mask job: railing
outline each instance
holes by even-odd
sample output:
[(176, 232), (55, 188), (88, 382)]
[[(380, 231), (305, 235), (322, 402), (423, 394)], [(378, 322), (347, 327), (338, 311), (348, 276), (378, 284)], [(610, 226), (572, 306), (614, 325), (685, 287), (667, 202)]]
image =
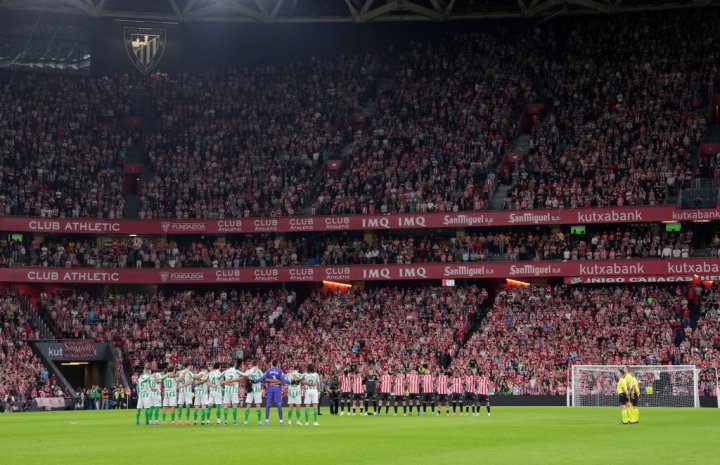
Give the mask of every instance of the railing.
[[(717, 206), (720, 201), (720, 188), (709, 183), (704, 187), (695, 187), (680, 190), (678, 198), (678, 207), (683, 209), (694, 208), (713, 208)], [(697, 181), (710, 181), (708, 180), (698, 180)], [(714, 180), (712, 183), (715, 184)]]

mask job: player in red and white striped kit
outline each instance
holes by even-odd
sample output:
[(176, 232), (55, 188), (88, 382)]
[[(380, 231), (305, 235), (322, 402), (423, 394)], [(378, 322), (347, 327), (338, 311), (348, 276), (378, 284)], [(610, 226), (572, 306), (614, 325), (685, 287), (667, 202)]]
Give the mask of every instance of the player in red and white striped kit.
[[(469, 369), (464, 379), (464, 388), (465, 392), (464, 399), (465, 415), (470, 417), (471, 411), (474, 414), (477, 410), (476, 394), (475, 393), (476, 376)], [(461, 410), (461, 417), (462, 415), (462, 408)]]
[(485, 404), (487, 411), (488, 416), (491, 416), (490, 409), (491, 408), (489, 395), (490, 387), (491, 383), (489, 379), (484, 373), (480, 372), (476, 378), (476, 393), (478, 397), (478, 410), (477, 415), (480, 415), (481, 405)]
[(348, 414), (350, 414), (350, 406), (352, 399), (352, 386), (354, 378), (353, 373), (350, 373), (349, 370), (345, 370), (340, 376), (339, 379), (341, 395), (340, 396), (340, 416), (344, 415), (346, 406), (348, 411)]
[(424, 366), (426, 372), (420, 376), (422, 391), (423, 417), (427, 415), (426, 411), (429, 404), (431, 407), (431, 415), (434, 415), (435, 400), (434, 383), (434, 376), (427, 371), (427, 365)]
[(420, 413), (420, 377), (414, 369), (407, 377), (408, 393), (409, 415), (412, 416), (413, 406), (417, 406), (418, 416)]
[(405, 385), (406, 381), (404, 373), (399, 373), (395, 376), (393, 392), (394, 396), (394, 407), (395, 417), (398, 413), (398, 405), (402, 403), (403, 409), (403, 415), (406, 415), (407, 411), (407, 408), (405, 404)]
[(352, 416), (356, 415), (356, 410), (359, 406), (361, 416), (363, 414), (365, 389), (363, 375), (359, 369), (355, 374), (352, 385), (353, 398), (352, 403)]
[(456, 416), (456, 408), (459, 404), (461, 413), (462, 415), (462, 405), (464, 390), (464, 377), (458, 375), (451, 377), (451, 384), (452, 406), (453, 416)]
[(392, 401), (392, 389), (393, 377), (389, 372), (385, 374), (380, 376), (379, 381), (379, 394), (380, 392), (379, 401), (379, 406), (381, 410), (384, 402), (385, 406), (385, 414), (387, 417)]
[(448, 384), (450, 381), (451, 372), (448, 372), (437, 377), (435, 384), (438, 396), (437, 399), (437, 415), (440, 416), (441, 414), (441, 408), (444, 401), (446, 411), (446, 416), (449, 415), (449, 391)]

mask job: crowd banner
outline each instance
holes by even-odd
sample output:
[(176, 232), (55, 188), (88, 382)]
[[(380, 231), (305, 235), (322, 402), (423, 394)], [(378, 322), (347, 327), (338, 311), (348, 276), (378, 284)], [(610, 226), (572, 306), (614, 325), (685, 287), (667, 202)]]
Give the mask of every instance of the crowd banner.
[(44, 218), (4, 216), (0, 218), (0, 231), (20, 232), (90, 234), (129, 234), (152, 235), (255, 233), (284, 232), (316, 232), (362, 230), (428, 229), (476, 227), (544, 225), (580, 225), (614, 223), (670, 222), (685, 221), (720, 221), (720, 209), (680, 209), (674, 206), (646, 206), (638, 207), (593, 208), (513, 211), (480, 211), (417, 213), (382, 215), (358, 215), (308, 216), (265, 218), (236, 218), (213, 220), (190, 219), (184, 220), (85, 219)]
[(685, 259), (639, 259), (563, 262), (554, 261), (425, 263), (402, 265), (294, 266), (281, 267), (139, 269), (65, 268), (37, 268), (17, 267), (0, 269), (0, 282), (103, 284), (181, 284), (226, 283), (350, 281), (378, 281), (495, 278), (573, 278), (587, 282), (613, 277), (696, 277), (720, 276), (720, 258), (689, 258)]

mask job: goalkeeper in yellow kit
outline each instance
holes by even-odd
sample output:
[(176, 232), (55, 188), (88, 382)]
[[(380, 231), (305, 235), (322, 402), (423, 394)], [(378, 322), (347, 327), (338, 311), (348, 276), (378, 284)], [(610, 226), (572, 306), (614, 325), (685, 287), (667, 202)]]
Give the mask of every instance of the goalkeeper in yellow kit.
[(634, 424), (639, 423), (639, 416), (638, 403), (640, 392), (639, 382), (637, 380), (634, 376), (630, 368), (626, 366), (625, 371), (625, 380), (627, 388), (628, 398), (627, 410), (630, 424)]

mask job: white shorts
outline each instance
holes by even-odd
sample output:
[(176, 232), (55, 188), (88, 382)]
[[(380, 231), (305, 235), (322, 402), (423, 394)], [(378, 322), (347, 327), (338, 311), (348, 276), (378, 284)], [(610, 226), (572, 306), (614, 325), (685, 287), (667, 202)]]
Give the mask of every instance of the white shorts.
[(251, 404), (260, 405), (262, 402), (262, 393), (260, 392), (252, 392), (252, 391), (247, 393), (246, 400), (246, 404)]
[(177, 397), (164, 397), (163, 400), (163, 407), (177, 407)]
[(206, 393), (200, 394), (196, 393), (194, 400), (194, 405), (195, 407), (202, 406), (207, 406), (208, 404), (208, 396)]
[(151, 395), (152, 405), (154, 407), (162, 407), (162, 399), (160, 395), (161, 394), (153, 394)]
[(313, 404), (318, 404), (319, 402), (319, 394), (317, 390), (312, 390), (308, 389), (305, 394), (304, 403), (307, 406)]
[(185, 405), (189, 406), (192, 405), (193, 401), (193, 393), (191, 392), (180, 392), (178, 395), (178, 402), (177, 400), (178, 405)]
[(147, 409), (153, 407), (152, 401), (152, 397), (139, 397), (138, 400), (137, 408), (140, 409)]
[(234, 405), (238, 405), (239, 403), (239, 399), (238, 392), (228, 392), (226, 391), (224, 395), (224, 400), (223, 404), (230, 405), (230, 404)]
[(218, 391), (211, 391), (209, 394), (209, 405), (217, 405), (222, 404), (222, 393)]
[(301, 396), (294, 396), (292, 397), (288, 397), (288, 405), (300, 405), (302, 404), (302, 400)]

